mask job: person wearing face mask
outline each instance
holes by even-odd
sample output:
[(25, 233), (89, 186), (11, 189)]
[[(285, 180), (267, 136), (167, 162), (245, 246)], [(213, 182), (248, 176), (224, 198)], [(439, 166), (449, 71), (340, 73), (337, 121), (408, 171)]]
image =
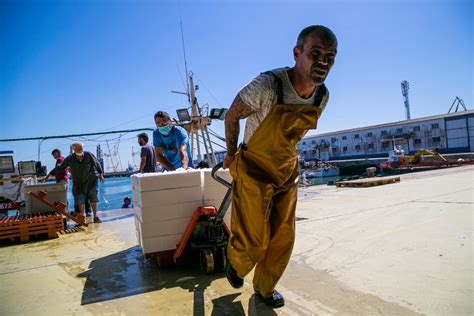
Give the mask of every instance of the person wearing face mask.
[(137, 135), (138, 139), (138, 143), (141, 147), (140, 157), (141, 157), (139, 172), (146, 173), (155, 172), (156, 163), (154, 147), (148, 143), (149, 138), (147, 133), (141, 133)]
[(73, 153), (66, 157), (60, 165), (55, 167), (51, 172), (53, 174), (60, 172), (68, 167), (72, 178), (73, 186), (73, 191), (75, 202), (79, 207), (80, 214), (84, 215), (84, 209), (86, 199), (89, 200), (93, 212), (94, 222), (101, 222), (97, 214), (97, 207), (98, 197), (97, 192), (98, 178), (102, 183), (104, 180), (104, 173), (96, 157), (90, 152), (83, 150), (83, 144), (80, 142), (74, 142), (71, 146)]
[(193, 167), (192, 157), (191, 154), (188, 135), (185, 129), (179, 126), (172, 125), (171, 118), (167, 112), (159, 111), (155, 114), (154, 118), (157, 128), (153, 133), (153, 144), (155, 148), (156, 158), (158, 162), (162, 165), (165, 170), (172, 171), (181, 168), (187, 169)]

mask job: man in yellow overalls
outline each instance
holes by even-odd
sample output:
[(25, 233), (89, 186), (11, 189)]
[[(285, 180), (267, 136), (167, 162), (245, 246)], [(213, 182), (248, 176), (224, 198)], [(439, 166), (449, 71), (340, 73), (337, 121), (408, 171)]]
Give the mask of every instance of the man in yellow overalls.
[[(228, 262), (226, 272), (227, 279), (233, 287), (238, 288), (243, 285), (243, 278), (255, 267), (253, 283), (256, 294), (272, 307), (280, 307), (284, 305), (284, 298), (274, 289), (290, 260), (295, 236), (295, 214), (299, 176), (299, 168), (296, 146), (309, 129), (315, 129), (319, 118), (327, 103), (329, 94), (323, 83), (334, 63), (337, 50), (337, 39), (333, 32), (325, 26), (315, 25), (302, 30), (293, 49), (295, 64), (292, 68), (281, 68), (260, 74), (241, 90), (226, 114), (225, 125), (227, 155), (224, 161), (224, 168), (229, 168), (233, 179), (233, 192), (231, 226), (231, 235), (227, 249)], [(237, 147), (240, 129), (239, 120), (247, 118), (243, 143)]]

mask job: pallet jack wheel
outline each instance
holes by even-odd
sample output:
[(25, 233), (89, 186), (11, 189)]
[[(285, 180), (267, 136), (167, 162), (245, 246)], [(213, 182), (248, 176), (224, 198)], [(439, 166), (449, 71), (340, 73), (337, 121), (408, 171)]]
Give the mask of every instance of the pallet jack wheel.
[(214, 257), (211, 249), (208, 249), (204, 248), (200, 250), (200, 262), (202, 271), (208, 274), (212, 273), (214, 270)]
[(215, 259), (216, 270), (220, 272), (225, 271), (226, 269), (227, 262), (226, 253), (226, 249), (224, 246), (223, 248), (219, 248), (216, 250)]

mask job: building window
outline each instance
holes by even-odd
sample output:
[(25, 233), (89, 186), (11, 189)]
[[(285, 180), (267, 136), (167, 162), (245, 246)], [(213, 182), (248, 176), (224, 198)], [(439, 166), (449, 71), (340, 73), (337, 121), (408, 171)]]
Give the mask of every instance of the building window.
[(382, 147), (383, 149), (387, 149), (389, 146), (389, 142), (382, 142)]
[(311, 144), (315, 144), (316, 143), (314, 139), (313, 141), (312, 139)]
[(437, 123), (433, 123), (435, 124), (431, 124), (431, 129), (438, 129), (439, 128), (439, 124)]
[(343, 152), (346, 153), (348, 149), (347, 146), (344, 146), (343, 148)]
[(338, 138), (331, 138), (331, 142), (334, 143), (336, 143), (337, 139)]
[(356, 139), (360, 138), (359, 137), (359, 134), (355, 134), (354, 137)]
[(401, 134), (399, 133), (403, 133), (403, 128), (397, 128), (396, 131), (396, 133)]
[(347, 137), (346, 136), (342, 136), (342, 140), (347, 140)]
[(422, 139), (414, 139), (414, 146), (421, 146), (422, 141), (420, 140)]
[(356, 145), (355, 147), (356, 151), (360, 151), (360, 145)]
[(381, 135), (387, 135), (388, 134), (386, 130), (382, 130), (381, 133)]
[(420, 126), (414, 126), (413, 129), (414, 132), (416, 132), (420, 131)]
[(332, 153), (335, 154), (337, 153), (337, 148), (333, 147), (332, 149)]
[(441, 142), (441, 141), (440, 137), (433, 137), (432, 140), (434, 144), (437, 144)]
[(372, 132), (368, 132), (367, 135), (367, 137), (372, 137), (373, 136)]
[(368, 148), (369, 150), (373, 150), (374, 149), (374, 145), (375, 144), (372, 143), (368, 144)]
[(306, 145), (306, 142), (304, 141), (303, 140), (302, 145)]

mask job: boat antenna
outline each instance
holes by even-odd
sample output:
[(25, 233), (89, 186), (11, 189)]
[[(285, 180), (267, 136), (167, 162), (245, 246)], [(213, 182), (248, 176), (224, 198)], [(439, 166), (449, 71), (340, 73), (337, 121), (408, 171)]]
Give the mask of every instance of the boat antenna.
[[(185, 46), (184, 35), (182, 20), (181, 9), (180, 1), (178, 2), (179, 8), (180, 24), (181, 34), (182, 44), (183, 50), (184, 62), (186, 77), (188, 76), (187, 62)], [(191, 102), (190, 98), (190, 94), (189, 81), (187, 80), (186, 79), (187, 87), (188, 101)]]

